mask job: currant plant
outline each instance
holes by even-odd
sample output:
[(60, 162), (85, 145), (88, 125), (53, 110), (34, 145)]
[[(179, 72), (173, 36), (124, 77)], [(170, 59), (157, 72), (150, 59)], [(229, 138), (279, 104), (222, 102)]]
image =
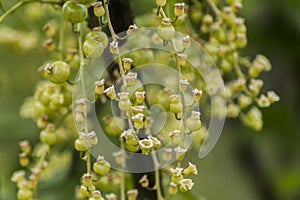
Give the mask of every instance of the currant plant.
[[(261, 109), (279, 101), (279, 96), (273, 91), (261, 92), (264, 81), (258, 77), (263, 72), (272, 70), (270, 62), (264, 55), (258, 55), (252, 60), (244, 56), (241, 50), (247, 46), (247, 29), (245, 20), (238, 15), (244, 4), (241, 0), (229, 0), (225, 1), (211, 0), (175, 2), (171, 0), (155, 0), (155, 7), (146, 14), (135, 18), (135, 24), (127, 24), (128, 29), (120, 34), (116, 33), (110, 12), (110, 0), (20, 0), (12, 7), (3, 11), (0, 21), (1, 43), (13, 43), (18, 41), (9, 37), (9, 32), (16, 31), (3, 25), (3, 20), (23, 6), (43, 6), (45, 16), (50, 11), (56, 17), (48, 21), (43, 28), (44, 47), (48, 52), (49, 57), (38, 70), (44, 79), (37, 84), (33, 95), (26, 100), (21, 108), (21, 116), (34, 120), (40, 130), (38, 144), (32, 145), (26, 140), (19, 143), (20, 148), (19, 161), (23, 169), (14, 173), (11, 179), (18, 186), (17, 198), (21, 200), (38, 199), (38, 183), (55, 176), (62, 164), (69, 165), (71, 160), (70, 149), (75, 148), (80, 158), (86, 165), (76, 189), (76, 199), (105, 200), (119, 199), (123, 200), (148, 199), (141, 194), (146, 191), (155, 192), (153, 199), (164, 200), (189, 191), (194, 187), (193, 177), (198, 174), (197, 165), (184, 159), (193, 140), (196, 148), (201, 148), (210, 134), (209, 127), (210, 116), (221, 118), (239, 118), (243, 124), (257, 131), (261, 130), (263, 125)], [(218, 66), (216, 72), (221, 73), (223, 89), (218, 87), (219, 81), (215, 73), (195, 69), (194, 62), (200, 66)], [(92, 121), (92, 106), (96, 107), (97, 124), (103, 126), (104, 135), (99, 134)], [(144, 78), (155, 77), (162, 81), (160, 85), (146, 84)], [(109, 139), (115, 147), (114, 152), (106, 153), (105, 137)], [(99, 26), (91, 27), (89, 23), (93, 18)], [(144, 69), (151, 69), (152, 75), (140, 71)], [(138, 181), (134, 180), (134, 173), (139, 173)], [(202, 48), (201, 52), (195, 51), (197, 45)], [(167, 65), (171, 70), (164, 74)], [(91, 72), (92, 66), (96, 66), (96, 70)], [(153, 63), (160, 63), (158, 69)], [(111, 111), (106, 108), (113, 104)], [(5, 1), (0, 1), (1, 9)], [(196, 59), (201, 53), (201, 61)], [(163, 110), (165, 114), (158, 113)], [(160, 126), (161, 121), (166, 122)]]

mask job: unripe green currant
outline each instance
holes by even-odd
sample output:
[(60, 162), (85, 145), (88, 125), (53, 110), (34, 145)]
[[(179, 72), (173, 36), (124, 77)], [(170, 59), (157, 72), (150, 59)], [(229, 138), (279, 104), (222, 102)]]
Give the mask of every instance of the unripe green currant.
[(192, 111), (191, 116), (187, 119), (186, 124), (187, 129), (191, 131), (197, 131), (201, 128), (200, 113), (201, 112)]
[(47, 130), (47, 127), (46, 129), (41, 131), (40, 134), (40, 140), (44, 143), (50, 145), (50, 146), (56, 143), (57, 137), (55, 132), (50, 130)]
[(119, 54), (118, 42), (116, 41), (112, 41), (110, 44), (110, 52), (115, 55), (115, 54)]
[(80, 134), (79, 138), (76, 139), (74, 145), (76, 150), (81, 152), (86, 151), (88, 150), (89, 146), (87, 135), (84, 133), (80, 133)]
[(175, 30), (171, 23), (169, 18), (163, 18), (161, 23), (158, 27), (157, 33), (160, 38), (165, 41), (169, 41), (170, 40), (174, 37), (175, 33)]
[(162, 7), (166, 5), (167, 0), (156, 0), (156, 2), (157, 6), (158, 6)]
[(186, 79), (184, 80), (180, 80), (179, 83), (179, 88), (180, 92), (185, 92), (189, 84), (188, 80)]
[(96, 17), (101, 17), (105, 15), (105, 10), (102, 4), (102, 2), (97, 2), (93, 4), (94, 10), (93, 10)]
[(102, 31), (101, 27), (95, 27), (94, 29), (87, 34), (86, 33), (85, 40), (93, 40), (95, 41), (100, 42), (102, 43), (104, 48), (106, 48), (108, 44), (108, 38), (106, 33)]
[(63, 17), (68, 21), (74, 24), (74, 23), (78, 23), (83, 22), (86, 18), (88, 14), (88, 10), (87, 9), (84, 5), (77, 3), (76, 3), (72, 1), (68, 1), (63, 5), (62, 9)]
[(128, 86), (132, 86), (135, 85), (137, 78), (137, 73), (129, 72), (130, 73), (126, 74), (125, 78), (127, 82)]
[(118, 93), (119, 99), (119, 101), (118, 106), (121, 111), (128, 111), (130, 109), (131, 105), (131, 103), (129, 99), (129, 93), (127, 92), (120, 92), (122, 93)]
[(32, 198), (33, 194), (31, 190), (27, 189), (19, 189), (17, 193), (17, 198), (20, 200), (30, 200)]
[(110, 170), (110, 163), (105, 160), (103, 156), (98, 156), (97, 160), (93, 165), (93, 169), (97, 174), (102, 175), (107, 175)]
[(171, 95), (170, 99), (171, 99), (170, 107), (169, 107), (171, 112), (175, 113), (176, 114), (181, 112), (182, 110), (182, 105), (180, 101), (179, 103), (179, 96), (177, 95)]
[(124, 119), (123, 119), (119, 117), (114, 117), (107, 116), (103, 117), (103, 122), (104, 120), (105, 127), (104, 127), (107, 134), (112, 135), (120, 135), (124, 129), (125, 128), (125, 124)]
[(81, 195), (85, 197), (89, 197), (89, 192), (87, 187), (83, 185), (81, 185), (80, 190)]
[(115, 152), (111, 155), (114, 157), (117, 164), (121, 165), (125, 163), (125, 155), (123, 151), (118, 151), (116, 152)]
[(133, 35), (136, 30), (138, 27), (134, 24), (132, 25), (130, 25), (127, 31), (127, 35), (129, 36)]
[(96, 58), (102, 55), (104, 50), (104, 48), (103, 43), (93, 40), (86, 40), (83, 44), (83, 50), (86, 57)]
[(161, 147), (161, 141), (156, 137), (150, 135), (149, 134), (148, 139), (152, 140), (154, 150), (155, 149), (157, 149)]
[(56, 84), (60, 84), (64, 83), (69, 79), (70, 73), (70, 68), (68, 64), (62, 61), (57, 61), (51, 64), (47, 64), (45, 67), (45, 69), (47, 73), (47, 77), (48, 77), (50, 81)]

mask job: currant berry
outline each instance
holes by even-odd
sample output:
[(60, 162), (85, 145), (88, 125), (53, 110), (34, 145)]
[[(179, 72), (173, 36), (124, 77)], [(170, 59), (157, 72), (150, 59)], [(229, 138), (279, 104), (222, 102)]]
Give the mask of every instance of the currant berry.
[(44, 143), (50, 145), (50, 146), (56, 143), (56, 140), (57, 138), (55, 133), (47, 130), (42, 130), (40, 134), (40, 140)]
[[(88, 14), (88, 10), (87, 9), (84, 5), (76, 3), (71, 1), (67, 1), (63, 6), (62, 8), (63, 16), (66, 20), (74, 24), (74, 23), (78, 23), (83, 22), (86, 18)], [(85, 0), (81, 0), (83, 1)]]
[(95, 0), (77, 0), (78, 2), (79, 3), (84, 4), (88, 4), (93, 2)]
[(169, 41), (170, 40), (174, 37), (175, 33), (175, 30), (171, 23), (169, 18), (163, 18), (162, 22), (161, 23), (158, 28), (157, 33), (160, 38), (165, 41)]
[(94, 40), (86, 40), (83, 45), (83, 49), (84, 53), (87, 57), (96, 58), (102, 55), (102, 54), (104, 50), (104, 48), (103, 44)]
[(47, 64), (45, 68), (46, 72), (47, 72), (47, 76), (51, 82), (55, 83), (56, 84), (60, 84), (64, 83), (69, 79), (70, 73), (70, 68), (68, 64), (62, 61), (57, 61), (51, 64)]

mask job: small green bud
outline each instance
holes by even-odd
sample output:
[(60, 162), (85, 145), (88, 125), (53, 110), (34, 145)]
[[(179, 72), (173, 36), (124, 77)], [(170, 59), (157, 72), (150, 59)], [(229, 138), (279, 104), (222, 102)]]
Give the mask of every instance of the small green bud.
[(148, 138), (152, 141), (153, 145), (154, 150), (155, 149), (158, 149), (161, 145), (161, 141), (156, 137), (149, 135)]
[(144, 114), (140, 113), (137, 114), (131, 117), (134, 123), (134, 127), (137, 129), (139, 129), (143, 128), (144, 124), (143, 120), (144, 116)]
[(187, 49), (188, 48), (190, 47), (191, 43), (189, 35), (188, 35), (184, 37), (183, 36), (182, 43), (183, 48)]
[(250, 90), (253, 96), (257, 96), (259, 93), (263, 85), (263, 81), (259, 79), (251, 79), (250, 82), (249, 86), (249, 90)]
[(184, 80), (180, 80), (179, 83), (179, 88), (180, 92), (185, 92), (189, 84), (188, 80), (186, 79)]
[(198, 169), (197, 171), (196, 165), (195, 165), (190, 162), (189, 161), (189, 166), (183, 170), (183, 174), (186, 176), (191, 176), (189, 175), (193, 174), (197, 175), (198, 173)]
[(185, 66), (186, 65), (186, 61), (187, 55), (182, 53), (178, 53), (177, 55), (178, 63), (180, 66)]
[(87, 138), (88, 136), (88, 140), (91, 145), (95, 145), (98, 144), (98, 139), (96, 134), (93, 130), (92, 132), (88, 133)]
[(271, 104), (279, 101), (280, 99), (280, 97), (273, 91), (269, 91), (268, 93), (267, 91), (267, 96)]
[(169, 194), (173, 196), (174, 194), (175, 196), (178, 192), (178, 189), (177, 184), (176, 184), (172, 182), (170, 182), (168, 189)]
[(19, 171), (14, 172), (11, 178), (11, 181), (16, 183), (27, 180), (25, 178), (25, 171), (21, 170)]
[(176, 155), (176, 159), (178, 162), (182, 161), (185, 156), (187, 150), (180, 147), (180, 146), (176, 148), (175, 149)]
[(19, 145), (21, 149), (21, 151), (28, 155), (31, 151), (31, 148), (30, 144), (28, 140), (25, 140), (20, 142), (19, 141)]
[(139, 182), (143, 188), (147, 188), (149, 185), (149, 181), (146, 174), (143, 176), (142, 177), (139, 181)]
[(187, 129), (191, 131), (197, 131), (201, 128), (200, 113), (201, 112), (193, 111), (191, 112), (191, 116), (187, 119), (186, 124)]
[(117, 164), (122, 165), (125, 163), (125, 155), (123, 151), (117, 151), (119, 152), (115, 152), (113, 153), (113, 157), (114, 157)]
[(172, 95), (170, 96), (171, 104), (170, 102), (170, 107), (169, 107), (171, 112), (176, 113), (176, 114), (181, 112), (182, 110), (182, 105), (180, 101), (179, 103), (179, 95)]
[(97, 160), (93, 165), (93, 169), (97, 174), (102, 175), (103, 175), (103, 176), (108, 174), (110, 170), (110, 163), (105, 160), (103, 156), (98, 156)]
[(183, 179), (183, 175), (182, 174), (183, 168), (179, 168), (177, 167), (175, 168), (171, 168), (170, 171), (172, 175), (171, 180), (173, 182), (176, 184), (179, 184), (179, 181)]
[(185, 3), (177, 3), (175, 4), (174, 5), (174, 12), (175, 16), (180, 17), (185, 13)]
[(19, 154), (19, 162), (22, 167), (25, 167), (29, 165), (29, 159), (26, 154), (26, 153), (23, 152)]
[(239, 106), (236, 105), (232, 103), (228, 105), (227, 108), (227, 115), (228, 117), (232, 117), (233, 118), (238, 117), (239, 113), (240, 113), (240, 109)]
[(145, 91), (139, 92), (141, 91), (136, 91), (135, 93), (136, 101), (139, 105), (140, 104), (144, 101), (145, 97)]
[(180, 140), (179, 133), (180, 135), (181, 131), (176, 129), (172, 131), (168, 134), (168, 138), (169, 136), (171, 140), (174, 145), (179, 144)]
[(122, 133), (120, 137), (121, 137), (125, 138), (126, 142), (126, 144), (135, 146), (138, 145), (139, 141), (137, 137), (132, 129), (127, 129), (129, 130), (126, 130)]
[(131, 64), (133, 63), (132, 59), (128, 58), (124, 58), (122, 59), (123, 63), (123, 66), (125, 71), (127, 71), (131, 69)]
[(238, 97), (238, 103), (241, 109), (248, 107), (252, 102), (252, 98), (246, 95), (242, 94)]
[(127, 193), (127, 199), (130, 200), (136, 200), (138, 195), (138, 190), (136, 189), (132, 189), (134, 190), (128, 190)]
[(257, 100), (256, 98), (256, 103), (257, 101), (258, 106), (262, 108), (269, 107), (271, 103), (270, 102), (269, 98), (264, 95), (261, 95)]
[(99, 80), (101, 81), (96, 81), (95, 84), (95, 92), (96, 94), (100, 95), (104, 92), (104, 88), (105, 80), (103, 79)]
[(134, 24), (135, 25), (130, 25), (127, 31), (127, 35), (129, 36), (133, 35), (137, 28), (138, 30), (138, 27)]
[(32, 199), (33, 195), (32, 191), (28, 189), (19, 189), (17, 193), (17, 196), (18, 200), (28, 200)]
[(263, 123), (262, 118), (262, 114), (260, 110), (257, 107), (253, 106), (246, 114), (241, 117), (242, 121), (245, 125), (250, 127), (257, 131), (260, 131), (262, 129)]
[(88, 173), (84, 174), (83, 173), (82, 180), (82, 184), (87, 187), (91, 186), (92, 184), (92, 178), (90, 174)]
[(148, 155), (148, 153), (152, 150), (153, 146), (153, 144), (152, 140), (148, 139), (144, 139), (139, 141), (139, 145), (141, 149), (143, 154)]
[(110, 44), (110, 52), (115, 55), (115, 54), (119, 54), (118, 42), (114, 41), (113, 40)]
[(137, 78), (137, 73), (129, 72), (130, 73), (126, 74), (125, 78), (127, 82), (128, 86), (132, 86), (135, 85)]
[(80, 190), (81, 195), (85, 197), (89, 197), (89, 192), (87, 187), (83, 185), (81, 185)]
[(117, 200), (117, 196), (113, 193), (109, 193), (111, 194), (106, 194), (105, 196), (107, 200)]
[(181, 192), (186, 192), (192, 189), (192, 188), (194, 184), (192, 181), (192, 179), (183, 179), (179, 181), (179, 188)]
[(170, 148), (164, 148), (162, 154), (162, 158), (163, 162), (169, 162), (172, 158), (172, 151), (174, 151)]
[(118, 105), (119, 109), (123, 111), (127, 111), (130, 110), (131, 106), (131, 103), (129, 99), (129, 93), (127, 92), (120, 92), (122, 93), (118, 93), (119, 98), (119, 102)]
[(202, 90), (194, 89), (193, 92), (193, 98), (194, 102), (198, 102), (201, 98), (202, 94)]
[(115, 100), (116, 98), (116, 93), (114, 87), (114, 85), (112, 85), (112, 86), (104, 90), (104, 92), (111, 100)]
[(102, 4), (102, 2), (95, 2), (93, 5), (93, 10), (96, 17), (101, 17), (105, 15), (105, 10)]

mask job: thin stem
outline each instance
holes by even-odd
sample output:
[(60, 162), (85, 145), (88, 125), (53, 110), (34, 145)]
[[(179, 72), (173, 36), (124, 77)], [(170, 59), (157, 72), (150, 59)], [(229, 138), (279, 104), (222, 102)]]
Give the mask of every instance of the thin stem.
[(12, 14), (18, 9), (27, 3), (29, 2), (20, 1), (17, 3), (3, 14), (0, 18), (0, 24), (2, 23), (5, 18)]
[(216, 15), (217, 16), (221, 15), (220, 14), (220, 11), (216, 5), (213, 1), (214, 0), (207, 0), (207, 2), (213, 11)]
[(159, 163), (156, 155), (155, 152), (151, 152), (151, 154), (152, 156), (155, 169), (155, 184), (153, 188), (156, 189), (157, 196), (157, 200), (164, 200), (163, 196), (162, 195), (160, 184), (160, 179), (159, 168), (160, 164)]

